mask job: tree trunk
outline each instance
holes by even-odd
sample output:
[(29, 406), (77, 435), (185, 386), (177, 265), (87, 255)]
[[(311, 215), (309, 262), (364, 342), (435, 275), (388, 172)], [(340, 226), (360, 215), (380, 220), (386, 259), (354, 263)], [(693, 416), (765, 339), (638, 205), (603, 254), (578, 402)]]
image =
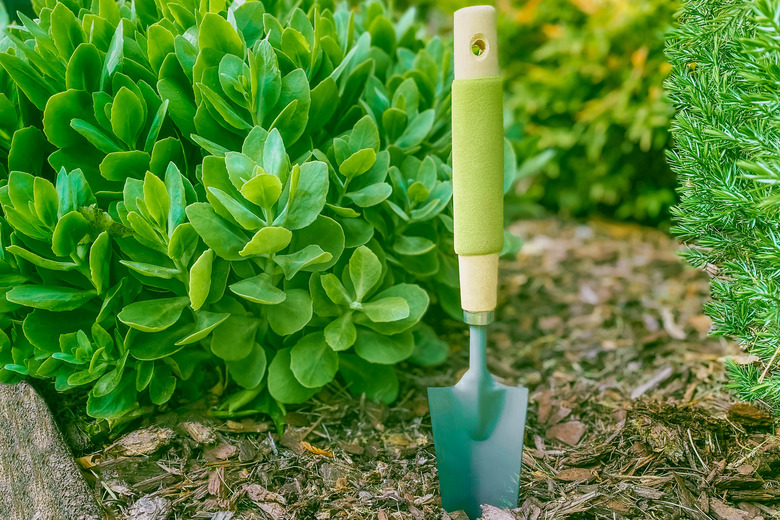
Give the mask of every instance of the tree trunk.
[(7, 520), (97, 520), (101, 518), (98, 507), (56, 425), (46, 404), (30, 385), (24, 382), (13, 385), (0, 385), (0, 518)]

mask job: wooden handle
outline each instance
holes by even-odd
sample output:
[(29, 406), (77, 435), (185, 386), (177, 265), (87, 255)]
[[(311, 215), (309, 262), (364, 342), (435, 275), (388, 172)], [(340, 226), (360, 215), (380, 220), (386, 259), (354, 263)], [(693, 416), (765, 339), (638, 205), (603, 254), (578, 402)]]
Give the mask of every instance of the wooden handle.
[(497, 33), (497, 17), (495, 7), (482, 5), (463, 8), (455, 12), (454, 17), (454, 80), (493, 77), (500, 75), (498, 56)]
[[(454, 81), (500, 77), (496, 21), (496, 10), (490, 6), (474, 6), (457, 10), (454, 15)], [(476, 99), (466, 104), (453, 104), (453, 119), (463, 118), (478, 121), (481, 128), (465, 129), (461, 125), (453, 124), (453, 158), (455, 201), (455, 215), (461, 209), (461, 215), (473, 220), (473, 205), (482, 203), (478, 198), (481, 194), (467, 188), (468, 184), (485, 182), (487, 170), (475, 170), (463, 171), (461, 159), (471, 151), (464, 148), (484, 145), (475, 141), (476, 133), (486, 131), (490, 125), (479, 119), (485, 111)], [(493, 311), (497, 304), (498, 261), (500, 254), (491, 252), (490, 254), (459, 254), (459, 265), (461, 300), (462, 309), (471, 313), (481, 313)], [(482, 205), (476, 222), (468, 221), (470, 225), (477, 224), (484, 229), (502, 225), (502, 204), (488, 215)], [(498, 131), (501, 135), (501, 176), (503, 173), (503, 127), (500, 121), (501, 116), (493, 113), (493, 119), (498, 119)], [(493, 199), (502, 201), (503, 191), (499, 194), (493, 194)], [(456, 132), (470, 131), (472, 135), (462, 136)], [(456, 216), (456, 235), (458, 221)], [(491, 154), (495, 155), (495, 150), (491, 150)]]

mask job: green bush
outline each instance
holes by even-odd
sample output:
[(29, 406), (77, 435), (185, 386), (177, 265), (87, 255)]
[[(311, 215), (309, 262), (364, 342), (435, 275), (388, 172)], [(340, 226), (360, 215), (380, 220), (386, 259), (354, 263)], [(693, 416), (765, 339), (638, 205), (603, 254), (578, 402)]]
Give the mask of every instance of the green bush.
[(777, 268), (780, 257), (780, 230), (778, 214), (780, 171), (780, 136), (778, 132), (780, 96), (777, 86), (780, 81), (780, 3), (767, 0), (736, 2), (725, 0), (694, 0), (686, 2), (680, 17), (680, 27), (669, 39), (667, 52), (673, 67), (668, 89), (678, 110), (672, 128), (676, 145), (669, 159), (680, 180), (680, 204), (675, 211), (675, 233), (691, 247), (684, 253), (689, 262), (714, 274), (711, 286), (712, 300), (705, 309), (713, 321), (712, 333), (737, 338), (752, 359), (744, 365), (729, 360), (727, 367), (732, 387), (742, 399), (768, 402), (776, 412), (780, 412), (780, 373), (778, 366), (780, 331), (780, 287), (777, 282)]
[[(92, 417), (114, 421), (141, 413), (145, 406), (166, 404), (176, 390), (192, 399), (218, 380), (229, 393), (216, 414), (267, 413), (280, 420), (285, 404), (305, 401), (336, 377), (353, 391), (387, 403), (397, 398), (398, 382), (392, 365), (407, 360), (428, 366), (443, 361), (449, 349), (421, 319), (433, 302), (457, 314), (457, 268), (452, 246), (450, 135), (451, 51), (439, 38), (423, 40), (412, 10), (396, 21), (376, 0), (354, 10), (322, 0), (291, 9), (270, 1), (228, 4), (224, 0), (46, 1), (35, 20), (22, 17), (23, 27), (10, 27), (1, 47), (0, 143), (10, 172), (0, 192), (2, 319), (0, 381), (24, 376), (54, 379), (57, 390), (88, 389), (87, 411)], [(507, 158), (508, 176), (514, 173), (514, 155)]]
[(584, 0), (529, 0), (504, 14), (505, 47), (507, 51), (508, 109), (514, 111), (517, 127), (510, 131), (512, 136), (539, 150), (551, 150), (554, 156), (542, 166), (527, 195), (551, 209), (578, 217), (597, 212), (611, 217), (656, 223), (668, 217), (668, 208), (674, 201), (674, 177), (668, 169), (663, 153), (669, 139), (667, 130), (672, 110), (662, 91), (662, 84), (669, 68), (663, 56), (664, 33), (671, 24), (677, 3), (664, 0), (618, 0), (607, 2)]

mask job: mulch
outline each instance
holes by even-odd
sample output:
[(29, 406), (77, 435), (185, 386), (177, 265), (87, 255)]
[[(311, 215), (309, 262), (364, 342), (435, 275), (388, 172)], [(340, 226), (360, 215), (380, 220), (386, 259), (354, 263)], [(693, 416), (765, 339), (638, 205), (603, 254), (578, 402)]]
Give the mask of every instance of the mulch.
[[(531, 392), (519, 505), (514, 511), (486, 507), (484, 520), (679, 518), (727, 520), (756, 520), (780, 517), (780, 440), (776, 421), (761, 405), (737, 404), (727, 390), (722, 358), (744, 356), (733, 342), (707, 336), (711, 322), (701, 312), (709, 292), (707, 274), (685, 266), (676, 254), (680, 245), (660, 232), (631, 225), (596, 221), (581, 223), (550, 219), (517, 223), (511, 230), (526, 241), (517, 259), (502, 262), (500, 307), (490, 335), (489, 368), (505, 384), (527, 386)], [(425, 387), (453, 385), (466, 366), (467, 344), (463, 325), (446, 319), (440, 327), (453, 352), (446, 365), (432, 369), (401, 366), (403, 397), (390, 407), (355, 397), (333, 384), (311, 402), (289, 413), (287, 430), (280, 436), (263, 416), (232, 421), (210, 418), (204, 403), (162, 412), (98, 446), (76, 445), (77, 460), (109, 518), (139, 520), (186, 519), (237, 520), (274, 519), (464, 519), (463, 513), (446, 513), (441, 509)]]

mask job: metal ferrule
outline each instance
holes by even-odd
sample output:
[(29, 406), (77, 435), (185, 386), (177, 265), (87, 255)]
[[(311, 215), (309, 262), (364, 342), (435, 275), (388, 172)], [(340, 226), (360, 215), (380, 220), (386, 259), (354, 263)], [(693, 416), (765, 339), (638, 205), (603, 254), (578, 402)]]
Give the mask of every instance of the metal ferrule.
[(463, 313), (463, 319), (466, 324), (471, 325), (488, 325), (494, 321), (494, 311), (476, 312), (472, 312), (464, 310)]

